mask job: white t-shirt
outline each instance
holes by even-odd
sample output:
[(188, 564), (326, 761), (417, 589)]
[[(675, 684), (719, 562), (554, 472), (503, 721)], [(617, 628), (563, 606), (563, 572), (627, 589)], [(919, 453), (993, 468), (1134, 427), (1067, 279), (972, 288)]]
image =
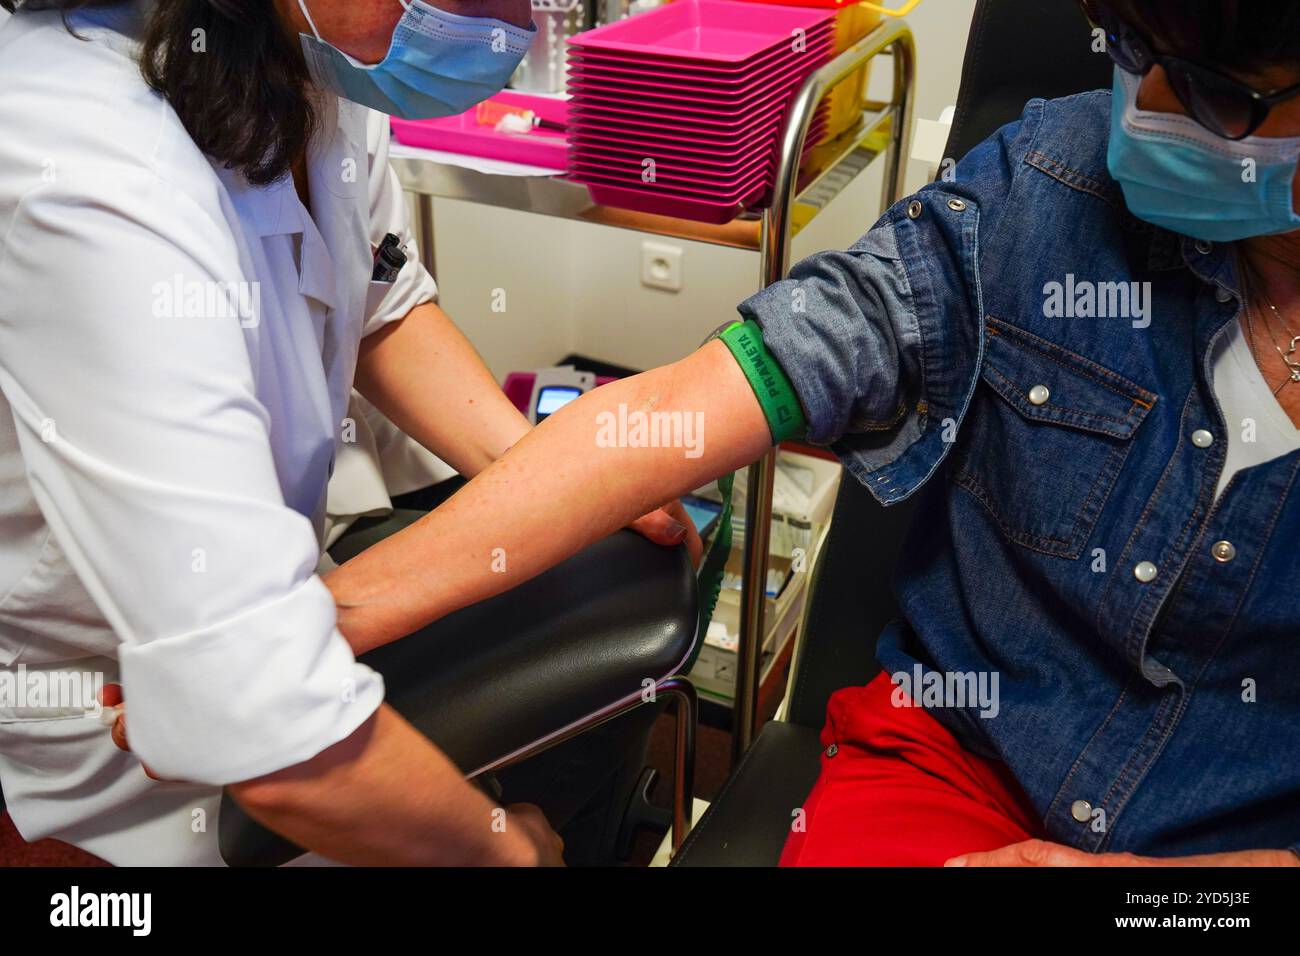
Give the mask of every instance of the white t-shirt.
[(1221, 496), (1231, 478), (1239, 471), (1280, 457), (1300, 447), (1300, 433), (1272, 393), (1251, 353), (1248, 340), (1238, 320), (1234, 319), (1217, 340), (1212, 355), (1212, 376), (1213, 386), (1223, 412), (1227, 431), (1228, 446), (1224, 469), (1219, 479), (1216, 496)]

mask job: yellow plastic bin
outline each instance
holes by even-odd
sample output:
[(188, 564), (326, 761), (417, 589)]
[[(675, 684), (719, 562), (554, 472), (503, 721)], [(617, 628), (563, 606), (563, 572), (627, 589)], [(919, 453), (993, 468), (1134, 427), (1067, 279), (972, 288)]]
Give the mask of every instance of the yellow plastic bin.
[[(897, 9), (886, 8), (870, 2), (848, 3), (837, 3), (833, 0), (827, 0), (825, 6), (837, 6), (834, 53), (839, 54), (877, 28), (885, 16), (902, 17), (913, 10), (922, 0), (909, 0)], [(872, 60), (868, 61), (861, 69), (834, 88), (826, 97), (829, 104), (829, 114), (827, 132), (819, 142), (827, 142), (852, 128), (858, 121), (864, 107)]]

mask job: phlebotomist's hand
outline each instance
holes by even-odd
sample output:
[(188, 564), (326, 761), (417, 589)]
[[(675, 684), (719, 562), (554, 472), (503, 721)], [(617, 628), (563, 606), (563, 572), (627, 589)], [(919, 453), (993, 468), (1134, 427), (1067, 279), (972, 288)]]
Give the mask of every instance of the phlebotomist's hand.
[[(115, 715), (111, 725), (111, 739), (122, 751), (131, 752), (126, 733), (125, 700), (121, 684), (106, 684), (98, 696), (106, 714)], [(143, 761), (141, 767), (149, 778), (160, 781), (164, 779), (154, 773)]]
[(685, 542), (693, 565), (698, 568), (702, 556), (703, 546), (698, 532), (680, 500), (675, 500), (670, 503), (635, 520), (628, 527), (655, 543), (666, 546), (673, 546)]
[[(563, 855), (564, 842), (551, 827), (540, 808), (530, 804), (518, 803), (505, 807), (507, 826), (514, 824), (536, 850), (536, 865), (550, 867), (564, 866)], [(99, 699), (106, 713), (116, 713), (110, 729), (112, 740), (122, 751), (131, 752), (126, 731), (125, 702), (121, 684), (107, 684), (100, 693)], [(143, 761), (140, 766), (151, 779), (162, 781)]]

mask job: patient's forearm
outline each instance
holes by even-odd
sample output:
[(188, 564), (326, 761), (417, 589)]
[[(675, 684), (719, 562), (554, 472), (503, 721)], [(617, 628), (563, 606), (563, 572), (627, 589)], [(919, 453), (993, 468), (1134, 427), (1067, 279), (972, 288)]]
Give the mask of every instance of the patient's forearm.
[[(759, 457), (772, 443), (768, 427), (747, 380), (723, 343), (715, 342), (677, 363), (596, 389), (546, 420), (436, 511), (359, 555), (325, 577), (339, 607), (339, 627), (358, 653), (403, 636), (456, 609), (505, 590), (540, 573), (658, 505)], [(699, 447), (631, 447), (616, 425), (638, 412), (689, 415)]]

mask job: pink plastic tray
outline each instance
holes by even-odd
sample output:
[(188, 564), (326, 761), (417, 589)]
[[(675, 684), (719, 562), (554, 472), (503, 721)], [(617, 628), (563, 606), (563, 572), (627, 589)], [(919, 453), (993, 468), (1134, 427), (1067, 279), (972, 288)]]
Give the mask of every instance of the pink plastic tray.
[[(613, 168), (622, 168), (633, 172), (639, 180), (645, 158), (654, 158), (657, 170), (666, 174), (683, 173), (714, 178), (724, 178), (750, 169), (756, 164), (774, 166), (776, 158), (775, 139), (771, 137), (743, 153), (723, 156), (687, 155), (673, 152), (594, 147), (584, 144), (572, 144), (568, 154), (569, 168), (603, 165)], [(801, 157), (805, 159), (815, 146), (814, 135), (810, 135)]]
[(713, 201), (686, 196), (673, 196), (665, 192), (650, 194), (619, 186), (595, 183), (585, 183), (593, 202), (602, 205), (720, 225), (730, 222), (763, 197), (770, 190), (765, 186), (758, 186), (749, 194), (736, 201)]
[[(777, 115), (770, 122), (748, 134), (730, 139), (710, 139), (702, 137), (658, 136), (641, 131), (634, 134), (610, 130), (573, 129), (569, 136), (570, 150), (594, 148), (646, 155), (691, 155), (719, 160), (734, 158), (757, 149), (773, 148), (783, 118)], [(826, 111), (821, 111), (810, 125), (807, 140), (812, 143), (814, 136), (825, 132), (827, 121)]]
[[(391, 118), (393, 134), (399, 142), (411, 146), (490, 158), (556, 169), (566, 169), (566, 133), (539, 128), (527, 134), (496, 133), (492, 125), (480, 125), (475, 118), (475, 109), (465, 113), (440, 119), (410, 121)], [(514, 107), (533, 110), (542, 119), (568, 124), (568, 101), (511, 92), (503, 92), (491, 97), (491, 101)]]
[(731, 203), (752, 202), (766, 190), (771, 190), (770, 178), (760, 173), (730, 187), (676, 185), (678, 183), (655, 182), (651, 183), (631, 182), (597, 173), (569, 173), (569, 178), (588, 186), (613, 186), (618, 189), (649, 196), (661, 196), (665, 199), (692, 199), (696, 202), (711, 203)]
[(766, 91), (781, 89), (789, 91), (801, 85), (805, 78), (826, 60), (823, 55), (798, 64), (784, 66), (763, 73), (756, 79), (745, 84), (725, 85), (702, 83), (696, 84), (614, 79), (571, 73), (568, 80), (568, 91), (575, 96), (617, 96), (628, 101), (653, 103), (658, 102), (712, 105), (742, 101)]
[[(697, 176), (716, 181), (734, 180), (749, 172), (761, 159), (769, 166), (774, 163), (775, 153), (765, 158), (760, 154), (745, 157), (739, 161), (719, 163), (711, 162), (693, 162), (676, 157), (655, 157), (657, 172), (665, 176)], [(639, 180), (642, 168), (641, 161), (633, 154), (615, 154), (594, 150), (584, 150), (580, 152), (570, 151), (569, 158), (571, 169), (594, 168), (599, 165), (612, 169), (622, 169), (633, 171)]]
[(567, 88), (571, 95), (597, 94), (614, 95), (631, 100), (696, 102), (712, 104), (730, 102), (773, 88), (797, 88), (826, 58), (820, 58), (800, 66), (768, 71), (754, 80), (736, 84), (707, 83), (675, 83), (579, 75), (571, 73), (567, 80)]
[(737, 65), (720, 67), (680, 61), (670, 58), (628, 54), (610, 55), (594, 55), (581, 54), (575, 49), (568, 50), (567, 69), (583, 71), (610, 72), (617, 70), (650, 78), (668, 77), (709, 83), (741, 81), (782, 61), (833, 50), (835, 34), (829, 30), (809, 37), (807, 41), (807, 49), (799, 52), (783, 48)]
[[(719, 135), (711, 131), (678, 127), (674, 132), (647, 128), (642, 124), (625, 127), (603, 127), (571, 126), (568, 138), (570, 147), (591, 146), (642, 152), (650, 151), (682, 152), (716, 155), (732, 154), (774, 141), (784, 118), (784, 112), (777, 112), (761, 124), (740, 131), (733, 135)], [(819, 110), (809, 127), (810, 133), (823, 130), (828, 120), (828, 110)]]
[(602, 50), (663, 56), (667, 54), (696, 61), (737, 64), (788, 42), (794, 30), (808, 31), (832, 19), (834, 14), (825, 10), (772, 6), (723, 0), (678, 0), (672, 3), (569, 38), (568, 43), (584, 50)]
[(571, 89), (570, 107), (606, 105), (622, 114), (637, 110), (685, 109), (705, 113), (735, 113), (761, 109), (778, 100), (787, 101), (793, 96), (801, 80), (798, 74), (789, 74), (780, 82), (762, 84), (744, 93), (742, 99), (713, 101), (693, 99), (678, 95), (666, 94), (653, 99), (652, 95), (611, 93), (594, 85), (578, 84)]
[(694, 104), (658, 103), (640, 99), (614, 98), (599, 94), (591, 95), (577, 91), (569, 101), (570, 117), (576, 112), (613, 114), (620, 119), (667, 119), (692, 125), (727, 124), (749, 117), (752, 122), (764, 117), (773, 109), (783, 110), (794, 96), (796, 86), (766, 90), (739, 103), (722, 103), (710, 106)]
[(680, 118), (687, 123), (694, 123), (697, 119), (712, 122), (726, 121), (764, 109), (777, 102), (784, 103), (794, 96), (798, 81), (797, 77), (793, 82), (777, 85), (749, 94), (743, 98), (713, 102), (695, 100), (621, 96), (615, 93), (574, 90), (571, 102), (576, 108), (591, 109), (602, 108), (623, 113), (632, 113), (649, 117)]
[[(595, 143), (611, 147), (643, 151), (688, 151), (715, 154), (731, 154), (767, 143), (774, 144), (779, 131), (784, 114), (776, 114), (771, 120), (751, 128), (727, 133), (699, 130), (682, 130), (680, 126), (649, 126), (644, 123), (627, 126), (606, 125), (600, 128), (571, 127), (569, 138), (571, 144)], [(809, 142), (813, 141), (813, 134), (824, 134), (826, 119), (824, 113), (810, 127)]]
[(576, 133), (596, 129), (634, 134), (643, 128), (660, 130), (660, 135), (665, 133), (697, 139), (720, 140), (732, 140), (783, 116), (789, 104), (785, 100), (777, 99), (751, 111), (739, 113), (733, 116), (708, 117), (698, 114), (687, 115), (678, 113), (628, 109), (621, 113), (603, 106), (571, 105), (570, 129)]
[[(776, 135), (780, 130), (782, 117), (778, 116), (752, 132), (731, 139), (673, 138), (644, 134), (626, 134), (616, 130), (573, 130), (568, 139), (569, 150), (584, 150), (589, 149), (639, 153), (643, 156), (667, 155), (706, 156), (721, 160), (728, 156), (769, 147), (776, 143)], [(820, 113), (809, 126), (809, 140), (814, 134), (826, 131), (827, 117)]]
[[(710, 168), (728, 168), (745, 164), (757, 156), (768, 155), (775, 157), (776, 131), (772, 130), (765, 135), (749, 142), (743, 148), (727, 151), (691, 151), (654, 145), (639, 145), (590, 139), (570, 140), (569, 159), (602, 158), (640, 163), (647, 157), (654, 158), (657, 163)], [(810, 129), (804, 149), (804, 155), (811, 151), (826, 128), (824, 124)]]
[(697, 122), (728, 122), (757, 113), (765, 113), (774, 105), (786, 105), (794, 93), (794, 86), (783, 88), (777, 87), (741, 100), (733, 100), (713, 104), (675, 100), (663, 101), (605, 94), (574, 94), (571, 103), (578, 109), (606, 109), (613, 112), (670, 120), (678, 120), (691, 127)]
[(768, 174), (755, 175), (732, 184), (716, 185), (682, 182), (658, 181), (652, 185), (584, 172), (575, 172), (568, 175), (585, 185), (607, 186), (638, 191), (647, 195), (660, 196), (670, 199), (686, 199), (709, 202), (726, 203), (741, 202), (750, 203), (755, 201), (754, 194), (762, 195), (772, 189), (772, 176)]
[(582, 49), (573, 45), (567, 48), (567, 66), (571, 68), (605, 71), (609, 70), (654, 75), (678, 75), (724, 81), (739, 79), (782, 60), (819, 52), (833, 45), (836, 33), (829, 19), (826, 24), (808, 31), (804, 38), (806, 49), (799, 51), (794, 50), (791, 44), (783, 43), (765, 52), (736, 63), (716, 63), (687, 59), (671, 54), (630, 53)]
[(714, 195), (728, 195), (751, 182), (756, 177), (770, 178), (774, 165), (771, 157), (759, 156), (733, 172), (699, 172), (671, 169), (665, 164), (656, 164), (656, 179), (652, 182), (644, 182), (641, 178), (642, 168), (640, 163), (602, 161), (596, 158), (577, 160), (570, 156), (569, 174), (575, 176), (594, 176), (652, 190), (665, 185), (673, 189), (691, 190), (698, 189)]

